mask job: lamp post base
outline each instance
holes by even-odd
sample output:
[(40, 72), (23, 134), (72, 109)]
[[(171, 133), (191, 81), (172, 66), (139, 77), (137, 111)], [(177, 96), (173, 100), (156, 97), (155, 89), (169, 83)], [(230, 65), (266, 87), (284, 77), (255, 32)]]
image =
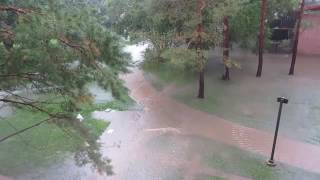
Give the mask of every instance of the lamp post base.
[(265, 163), (270, 167), (275, 167), (276, 165), (277, 164), (273, 161), (275, 160), (269, 160)]

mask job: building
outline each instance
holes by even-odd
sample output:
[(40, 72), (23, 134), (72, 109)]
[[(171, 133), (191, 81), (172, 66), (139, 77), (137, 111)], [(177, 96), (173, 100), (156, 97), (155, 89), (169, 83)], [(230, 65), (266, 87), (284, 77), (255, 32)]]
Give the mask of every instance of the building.
[(305, 13), (303, 17), (303, 21), (302, 26), (300, 30), (300, 34), (299, 45), (298, 49), (300, 54), (309, 55), (320, 55), (320, 0), (306, 0)]

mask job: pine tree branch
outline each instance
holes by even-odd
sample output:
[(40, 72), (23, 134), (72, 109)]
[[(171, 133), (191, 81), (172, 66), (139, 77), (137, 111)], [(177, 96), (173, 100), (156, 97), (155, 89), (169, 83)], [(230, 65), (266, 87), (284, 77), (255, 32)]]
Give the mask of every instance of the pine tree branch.
[(26, 106), (30, 107), (39, 111), (47, 114), (52, 117), (57, 117), (57, 115), (55, 115), (49, 112), (48, 111), (41, 108), (31, 103), (25, 102), (16, 101), (7, 99), (0, 99), (0, 102), (15, 104), (20, 105)]
[(29, 78), (33, 76), (37, 76), (40, 74), (38, 73), (22, 73), (18, 74), (0, 74), (0, 78), (5, 78), (16, 77)]
[(50, 118), (44, 120), (30, 126), (15, 132), (11, 134), (0, 139), (0, 143), (10, 138), (21, 134), (21, 133), (25, 133), (24, 132), (36, 127), (41, 125), (42, 124), (51, 120), (55, 118), (54, 117), (50, 117)]
[(24, 102), (28, 103), (29, 102), (31, 104), (61, 104), (59, 103), (52, 102), (42, 101), (36, 101), (33, 99), (27, 97), (21, 96), (19, 95), (6, 90), (3, 91), (8, 94), (9, 94), (9, 95), (20, 99)]
[(59, 38), (58, 39), (58, 40), (67, 46), (69, 46), (69, 47), (77, 50), (82, 54), (86, 55), (85, 51), (86, 52), (85, 48), (80, 45), (74, 44), (70, 42), (67, 38), (61, 37)]
[(0, 31), (0, 35), (3, 34), (8, 34), (10, 36), (14, 36), (15, 35), (14, 32), (13, 32), (9, 30), (3, 29), (1, 30)]
[(34, 12), (33, 10), (21, 8), (16, 7), (12, 6), (4, 6), (0, 5), (0, 11), (9, 11), (19, 14), (26, 14)]

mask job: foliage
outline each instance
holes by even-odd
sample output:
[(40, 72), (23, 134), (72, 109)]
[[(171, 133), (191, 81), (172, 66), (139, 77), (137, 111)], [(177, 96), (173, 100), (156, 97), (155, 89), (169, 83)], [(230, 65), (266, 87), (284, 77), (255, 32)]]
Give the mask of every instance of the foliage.
[[(118, 76), (120, 72), (126, 72), (129, 64), (129, 56), (122, 51), (122, 47), (117, 36), (105, 28), (106, 22), (106, 5), (104, 0), (27, 0), (23, 1), (9, 0), (0, 0), (0, 94), (0, 102), (20, 108), (25, 107), (31, 111), (37, 111), (43, 115), (43, 123), (48, 122), (53, 123), (63, 128), (70, 127), (79, 133), (90, 146), (84, 148), (85, 154), (81, 154), (77, 157), (88, 158), (95, 165), (99, 166), (108, 173), (108, 161), (99, 160), (96, 151), (99, 147), (95, 140), (95, 133), (90, 131), (75, 119), (75, 115), (82, 107), (78, 104), (91, 103), (92, 97), (84, 85), (97, 81), (101, 87), (112, 91), (113, 96), (122, 101), (127, 101), (127, 90)], [(21, 95), (20, 91), (29, 91), (41, 94), (45, 93), (54, 94), (54, 98), (39, 99), (26, 95)]]
[[(32, 8), (38, 4), (42, 13), (33, 12), (25, 15), (18, 15), (12, 25), (5, 25), (2, 29), (10, 28), (14, 36), (11, 44), (6, 44), (7, 39), (3, 39), (0, 48), (3, 55), (1, 59), (1, 77), (8, 75), (16, 76), (8, 78), (1, 82), (1, 89), (6, 89), (14, 87), (20, 87), (31, 83), (34, 87), (38, 89), (46, 87), (61, 87), (63, 92), (73, 97), (79, 96), (83, 93), (82, 89), (87, 82), (94, 81), (104, 81), (103, 86), (110, 86), (115, 95), (119, 85), (118, 73), (125, 70), (126, 65), (128, 65), (127, 56), (122, 52), (121, 47), (117, 42), (118, 39), (102, 26), (92, 9), (94, 7), (89, 5), (83, 6), (86, 2), (82, 1), (75, 3), (71, 1), (51, 1), (42, 4), (30, 0), (24, 2), (25, 6), (31, 4), (34, 6), (24, 8)], [(11, 12), (1, 12), (8, 15)]]
[[(178, 0), (174, 1), (166, 0), (161, 1), (151, 0), (108, 0), (109, 9), (111, 12), (109, 16), (112, 16), (112, 27), (116, 29), (120, 33), (128, 35), (132, 38), (139, 37), (143, 37), (154, 45), (156, 60), (160, 57), (162, 52), (167, 48), (179, 47), (186, 44), (193, 36), (196, 26), (199, 21), (197, 0), (190, 0), (186, 1)], [(259, 23), (259, 19), (261, 0), (230, 0), (220, 1), (204, 0), (206, 6), (203, 15), (204, 28), (207, 36), (206, 41), (211, 41), (209, 47), (213, 47), (220, 45), (222, 34), (222, 18), (226, 16), (230, 17), (231, 33), (231, 40), (239, 44), (243, 47), (251, 49), (256, 47), (256, 42)], [(298, 0), (280, 1), (282, 0), (272, 0), (268, 2), (268, 23), (293, 11), (298, 7)], [(267, 35), (271, 36), (271, 31), (267, 25)]]
[[(85, 136), (81, 133), (82, 131), (69, 126), (63, 126), (52, 123), (46, 123), (25, 133), (25, 134), (16, 136), (7, 141), (3, 142), (0, 147), (0, 160), (4, 163), (0, 170), (1, 174), (9, 175), (22, 174), (27, 171), (26, 162), (28, 162), (28, 167), (36, 168), (49, 165), (53, 162), (57, 162), (64, 157), (66, 152), (71, 152), (77, 154), (86, 154), (86, 156), (97, 157), (101, 157), (98, 147), (99, 145), (92, 142), (97, 140), (108, 125), (106, 121), (92, 119), (90, 114), (87, 114), (83, 111), (87, 111), (86, 106), (80, 105), (85, 109), (78, 112), (84, 115), (85, 120), (77, 125), (79, 127), (85, 127), (89, 130), (89, 134)], [(1, 118), (0, 123), (1, 131), (0, 136), (2, 137), (10, 133), (33, 124), (42, 119), (46, 118), (46, 114), (23, 107), (14, 110), (14, 115), (5, 118)], [(112, 168), (109, 163), (106, 164), (98, 158), (87, 158), (87, 164), (90, 164), (100, 170), (104, 167), (107, 172), (111, 173)], [(55, 103), (49, 105), (48, 109), (58, 111), (62, 107)], [(53, 94), (46, 97), (54, 98)], [(86, 142), (87, 142), (91, 142), (89, 147)], [(81, 161), (78, 157), (77, 162)], [(95, 106), (89, 106), (93, 108)]]
[[(257, 41), (259, 25), (261, 0), (248, 0), (243, 2), (240, 9), (231, 16), (231, 40), (240, 44), (241, 47), (251, 49), (255, 49), (257, 45)], [(268, 1), (267, 24), (271, 23), (272, 21), (289, 13), (297, 9), (299, 0), (287, 0), (289, 1), (274, 0)], [(266, 26), (267, 28), (267, 34), (270, 38), (271, 32), (270, 26)], [(269, 38), (266, 42), (268, 43)]]
[[(183, 48), (175, 48), (173, 49), (169, 49), (162, 53), (161, 56), (163, 58), (168, 60), (171, 64), (177, 68), (178, 68), (191, 71), (199, 71), (199, 64), (197, 61), (197, 53), (194, 51), (189, 49)], [(204, 61), (208, 59), (208, 55), (206, 52), (205, 57)]]
[[(242, 5), (247, 0), (241, 0), (213, 1), (208, 0), (204, 1), (203, 13), (199, 17), (199, 1), (195, 0), (190, 0), (186, 1), (180, 0), (174, 1), (166, 0), (162, 1), (150, 0), (123, 0), (119, 1), (109, 0), (109, 8), (112, 12), (117, 11), (117, 18), (113, 18), (113, 27), (120, 33), (125, 34), (129, 34), (131, 38), (143, 37), (153, 45), (146, 53), (147, 60), (154, 59), (158, 61), (170, 60), (174, 59), (173, 64), (175, 66), (177, 65), (176, 60), (179, 60), (179, 65), (188, 67), (196, 65), (190, 65), (200, 59), (194, 56), (195, 60), (181, 58), (177, 59), (182, 50), (191, 54), (188, 49), (195, 49), (197, 38), (196, 28), (199, 23), (203, 23), (204, 28), (204, 32), (200, 34), (202, 38), (202, 49), (210, 49), (220, 45), (222, 40), (222, 20), (224, 16), (233, 16), (241, 9)], [(172, 55), (175, 57), (169, 58), (167, 55)], [(187, 63), (186, 65), (182, 65), (181, 63)]]

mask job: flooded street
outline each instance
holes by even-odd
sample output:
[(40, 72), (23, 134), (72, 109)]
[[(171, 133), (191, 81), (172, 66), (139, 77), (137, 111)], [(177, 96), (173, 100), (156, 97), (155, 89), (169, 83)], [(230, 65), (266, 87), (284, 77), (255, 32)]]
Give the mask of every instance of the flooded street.
[[(105, 133), (101, 138), (101, 142), (107, 142), (105, 150), (106, 154), (112, 159), (116, 174), (110, 179), (129, 179), (133, 177), (140, 177), (137, 179), (153, 179), (149, 177), (160, 177), (161, 173), (172, 166), (183, 171), (185, 176), (181, 179), (190, 179), (189, 168), (193, 163), (200, 164), (198, 156), (202, 156), (196, 152), (190, 152), (191, 147), (194, 142), (188, 142), (188, 138), (195, 137), (206, 138), (243, 149), (250, 152), (260, 154), (267, 159), (269, 154), (273, 136), (272, 134), (238, 125), (217, 117), (190, 108), (166, 96), (166, 91), (170, 91), (170, 89), (166, 89), (160, 92), (154, 89), (145, 79), (141, 70), (135, 69), (134, 72), (123, 77), (126, 81), (127, 86), (131, 89), (131, 94), (134, 99), (144, 107), (142, 111), (107, 113), (100, 112), (95, 115), (101, 118), (111, 120), (111, 125), (109, 128), (114, 130), (113, 134)], [(320, 173), (320, 158), (316, 158), (320, 152), (320, 147), (280, 137), (276, 160), (299, 168)], [(155, 152), (150, 149), (160, 146), (164, 142), (152, 140), (168, 136), (172, 138), (170, 144), (166, 144), (170, 150), (163, 153)], [(198, 165), (192, 168), (195, 173), (200, 173), (206, 169), (210, 172), (215, 172), (215, 170)], [(228, 179), (240, 179), (229, 174), (223, 174)], [(224, 172), (218, 172), (220, 176)], [(186, 158), (186, 154), (191, 157)]]
[[(176, 87), (170, 86), (160, 91), (156, 90), (144, 77), (144, 72), (135, 67), (130, 74), (123, 75), (126, 85), (130, 90), (131, 95), (139, 105), (138, 110), (123, 112), (116, 112), (112, 113), (102, 112), (98, 112), (94, 114), (95, 117), (111, 121), (110, 129), (112, 133), (105, 132), (101, 138), (103, 145), (103, 151), (112, 159), (115, 175), (107, 178), (111, 179), (158, 179), (196, 179), (196, 176), (203, 173), (228, 179), (252, 179), (247, 177), (242, 177), (211, 168), (202, 162), (203, 157), (198, 148), (192, 147), (200, 142), (204, 139), (229, 145), (252, 153), (262, 155), (266, 160), (270, 152), (273, 135), (274, 134), (242, 126), (220, 118), (191, 108), (174, 100), (168, 94)], [(289, 165), (309, 171), (320, 173), (320, 158), (317, 158), (320, 153), (320, 147), (286, 138), (280, 136), (277, 152), (276, 160), (284, 164)]]
[(320, 31), (320, 0), (259, 1), (245, 0), (43, 0), (0, 0), (0, 180), (320, 180), (320, 40), (317, 36)]
[[(131, 97), (136, 101), (136, 105), (127, 111), (109, 111), (93, 112), (92, 116), (97, 119), (111, 121), (110, 125), (100, 138), (101, 150), (104, 156), (110, 158), (115, 175), (109, 176), (102, 175), (90, 167), (77, 167), (73, 160), (67, 155), (64, 162), (58, 162), (50, 166), (36, 169), (27, 174), (17, 175), (15, 179), (26, 179), (97, 180), (109, 179), (114, 180), (130, 180), (134, 179), (141, 180), (200, 180), (206, 177), (216, 177), (233, 180), (258, 179), (318, 179), (320, 175), (320, 146), (313, 145), (286, 138), (280, 136), (276, 154), (276, 161), (280, 163), (275, 170), (267, 169), (264, 163), (268, 158), (271, 149), (273, 134), (264, 131), (246, 127), (207, 113), (192, 108), (170, 97), (170, 93), (177, 88), (173, 85), (157, 91), (146, 79), (142, 70), (135, 66), (130, 73), (121, 76), (129, 90)], [(142, 54), (147, 45), (137, 46), (133, 45), (127, 48), (128, 52), (134, 51), (132, 55), (135, 62), (141, 62)], [(102, 96), (106, 95), (110, 99), (109, 95), (99, 91), (101, 96), (96, 97), (97, 102), (104, 101)], [(259, 175), (261, 168), (266, 175)], [(4, 177), (0, 176), (0, 180), (8, 180)]]

